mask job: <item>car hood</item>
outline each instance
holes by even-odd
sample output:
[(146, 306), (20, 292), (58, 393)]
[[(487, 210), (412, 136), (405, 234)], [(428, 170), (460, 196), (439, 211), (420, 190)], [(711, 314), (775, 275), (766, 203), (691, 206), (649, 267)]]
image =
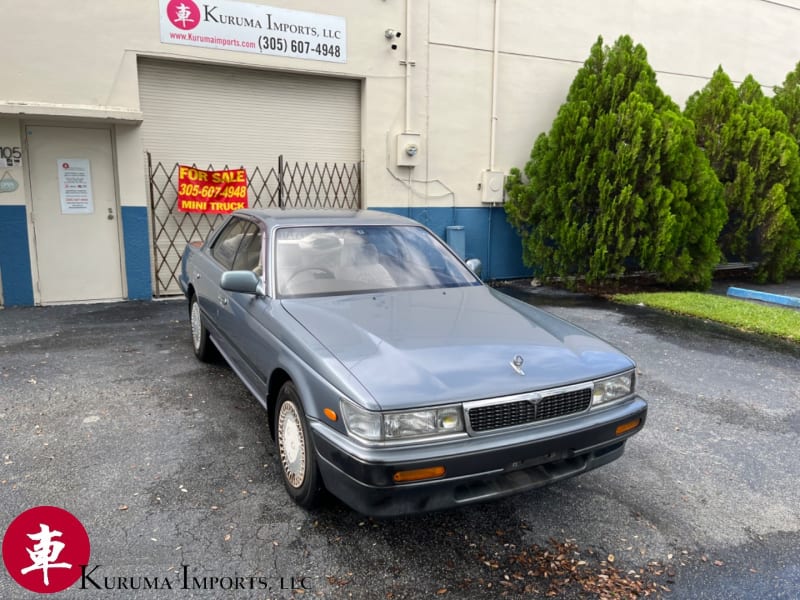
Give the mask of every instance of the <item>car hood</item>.
[[(484, 286), (283, 300), (283, 307), (360, 381), (381, 409), (388, 410), (496, 397), (575, 383), (612, 374), (632, 367), (634, 362), (619, 351), (583, 330), (540, 310)], [(522, 357), (521, 375), (511, 365), (517, 356)]]

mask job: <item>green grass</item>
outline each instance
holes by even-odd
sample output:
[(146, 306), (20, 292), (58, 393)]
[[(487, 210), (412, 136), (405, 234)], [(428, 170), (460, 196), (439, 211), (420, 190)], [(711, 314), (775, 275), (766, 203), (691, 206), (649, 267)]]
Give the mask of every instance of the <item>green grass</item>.
[(621, 294), (613, 296), (613, 300), (620, 303), (636, 305), (640, 304), (674, 313), (702, 318), (732, 326), (743, 331), (769, 335), (800, 343), (800, 311), (774, 306), (769, 306), (723, 296), (691, 292), (658, 292), (650, 293)]

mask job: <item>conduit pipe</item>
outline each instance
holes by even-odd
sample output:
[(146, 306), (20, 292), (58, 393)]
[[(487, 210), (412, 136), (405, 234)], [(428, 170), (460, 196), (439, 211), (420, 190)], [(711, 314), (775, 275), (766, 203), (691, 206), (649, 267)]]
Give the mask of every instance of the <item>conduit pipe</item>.
[(411, 84), (411, 62), (410, 57), (411, 35), (411, 0), (406, 0), (405, 6), (406, 10), (405, 34), (406, 38), (405, 43), (405, 107), (404, 130), (405, 134), (411, 132), (410, 125)]
[(491, 94), (491, 112), (490, 135), (490, 151), (489, 170), (494, 172), (495, 168), (496, 132), (498, 116), (497, 117), (498, 73), (499, 39), (500, 11), (500, 0), (494, 0), (494, 23), (493, 46), (492, 69)]

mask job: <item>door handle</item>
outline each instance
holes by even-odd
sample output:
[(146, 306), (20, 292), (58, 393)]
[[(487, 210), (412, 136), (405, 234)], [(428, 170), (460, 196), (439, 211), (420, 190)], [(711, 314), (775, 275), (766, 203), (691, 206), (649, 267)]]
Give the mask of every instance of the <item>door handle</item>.
[(115, 218), (114, 215), (113, 210), (112, 208), (108, 208), (108, 212), (107, 217), (108, 220), (112, 220)]
[(226, 306), (228, 304), (228, 300), (226, 297), (222, 296), (218, 296), (218, 300), (221, 304)]

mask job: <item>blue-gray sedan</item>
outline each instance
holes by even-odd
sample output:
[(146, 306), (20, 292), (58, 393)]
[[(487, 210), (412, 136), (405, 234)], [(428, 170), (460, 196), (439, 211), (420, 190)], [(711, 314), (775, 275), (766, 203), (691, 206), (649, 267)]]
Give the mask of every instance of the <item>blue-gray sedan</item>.
[(441, 509), (505, 496), (583, 473), (621, 457), (627, 440), (644, 426), (648, 406), (635, 392), (636, 366), (629, 357), (584, 330), (490, 288), (435, 235), (415, 221), (375, 211), (337, 212), (245, 210), (233, 213), (203, 244), (189, 244), (184, 253), (179, 281), (188, 301), (194, 353), (205, 361), (218, 350), (267, 411), (269, 430), (277, 445), (285, 487), (296, 503), (309, 508), (320, 500), (324, 488), (363, 514), (387, 516)]

